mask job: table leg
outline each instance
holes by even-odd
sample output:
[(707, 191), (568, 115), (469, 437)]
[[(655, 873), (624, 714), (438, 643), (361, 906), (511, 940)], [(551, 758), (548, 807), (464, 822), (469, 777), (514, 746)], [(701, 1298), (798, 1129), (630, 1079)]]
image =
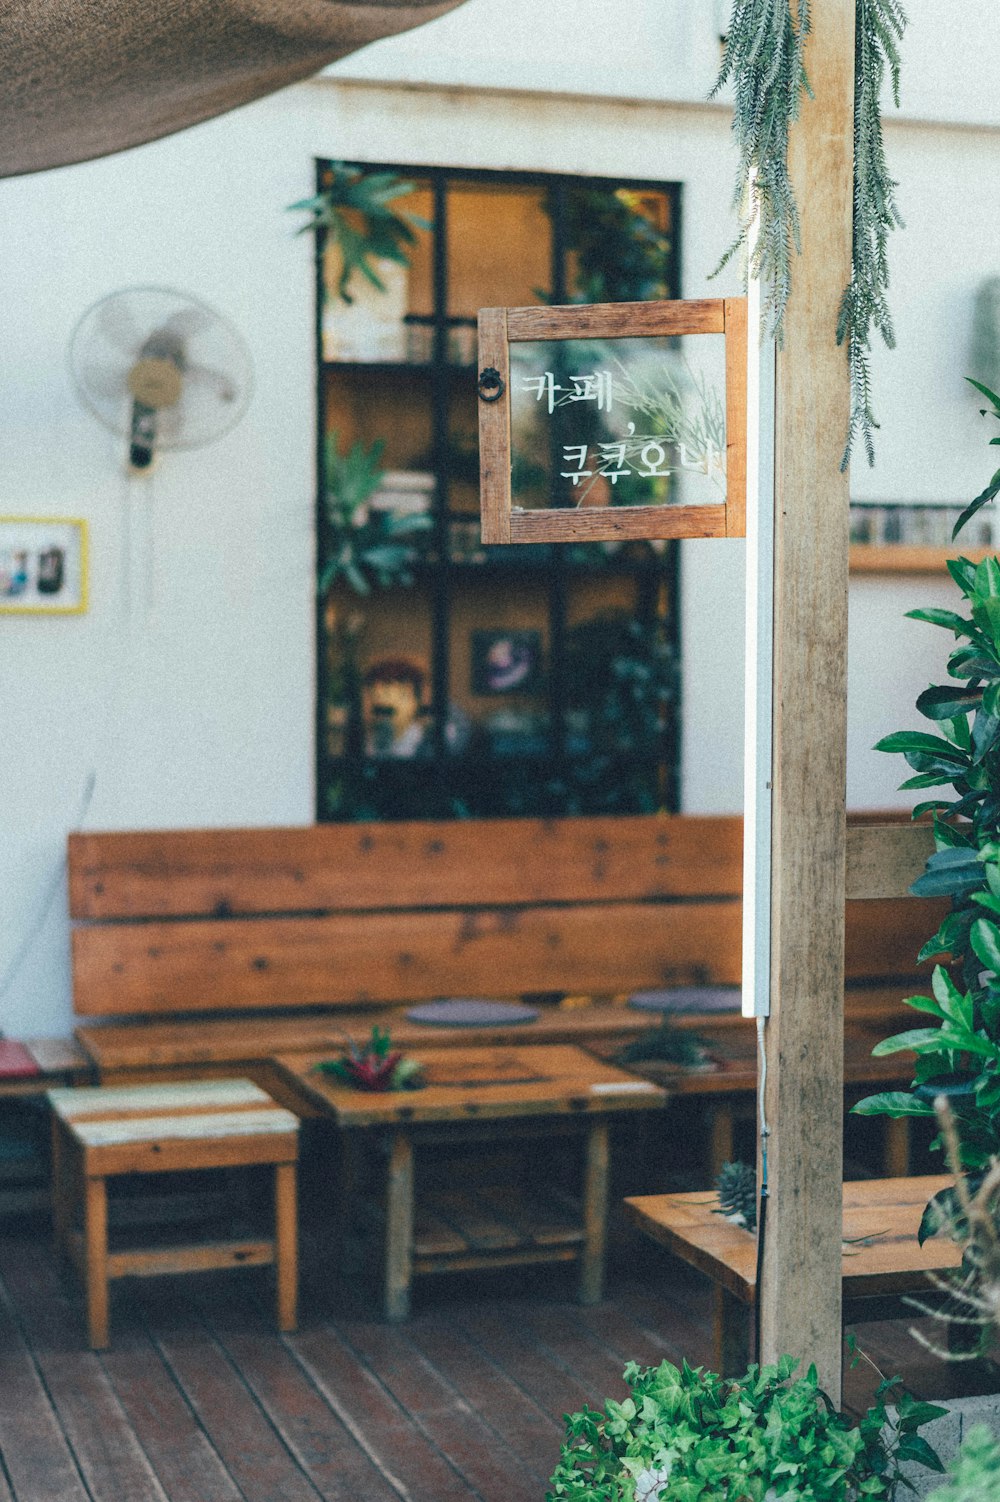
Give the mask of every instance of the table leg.
[(724, 1164), (733, 1161), (734, 1153), (734, 1111), (731, 1103), (709, 1102), (707, 1106), (710, 1120), (710, 1172), (713, 1184), (718, 1177)]
[(406, 1131), (398, 1130), (390, 1138), (387, 1178), (384, 1301), (386, 1319), (403, 1320), (409, 1314), (412, 1273), (414, 1200), (414, 1159), (412, 1142)]
[(277, 1293), (277, 1321), (280, 1332), (293, 1331), (296, 1327), (297, 1315), (298, 1255), (296, 1164), (282, 1163), (275, 1166), (275, 1254)]
[(594, 1304), (602, 1298), (606, 1242), (609, 1187), (609, 1128), (606, 1120), (593, 1119), (589, 1122), (586, 1140), (583, 1200), (583, 1213), (585, 1237), (581, 1260), (579, 1297), (582, 1304)]
[(85, 1277), (89, 1344), (93, 1350), (105, 1349), (109, 1343), (108, 1234), (107, 1201), (106, 1181), (102, 1178), (87, 1177), (84, 1188), (84, 1221)]
[(910, 1170), (910, 1122), (908, 1118), (902, 1117), (897, 1119), (886, 1119), (884, 1123), (884, 1173), (886, 1177), (908, 1177)]
[(728, 1377), (740, 1376), (745, 1373), (750, 1361), (752, 1307), (735, 1298), (731, 1293), (719, 1284), (713, 1284), (713, 1338), (716, 1368), (720, 1375)]

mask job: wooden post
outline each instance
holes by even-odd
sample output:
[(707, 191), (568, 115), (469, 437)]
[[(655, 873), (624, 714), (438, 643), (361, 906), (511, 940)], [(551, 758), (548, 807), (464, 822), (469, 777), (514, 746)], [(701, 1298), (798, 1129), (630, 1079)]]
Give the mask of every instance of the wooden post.
[(766, 1362), (786, 1352), (817, 1365), (822, 1386), (837, 1400), (841, 1385), (841, 1272), (846, 723), (846, 645), (848, 566), (848, 481), (838, 470), (848, 422), (848, 371), (845, 351), (834, 344), (839, 299), (849, 279), (851, 251), (855, 0), (814, 0), (806, 64), (815, 98), (805, 100), (790, 142), (790, 168), (801, 217), (803, 255), (794, 257), (793, 288), (776, 376), (774, 658), (771, 1015), (766, 1027), (770, 1200), (761, 1288), (761, 1349)]

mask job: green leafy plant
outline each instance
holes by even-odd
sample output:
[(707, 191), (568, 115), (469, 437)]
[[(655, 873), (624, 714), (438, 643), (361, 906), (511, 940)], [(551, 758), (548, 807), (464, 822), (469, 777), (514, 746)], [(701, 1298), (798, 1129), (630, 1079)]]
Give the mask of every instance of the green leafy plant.
[(719, 1206), (718, 1213), (751, 1232), (756, 1231), (758, 1210), (758, 1193), (756, 1172), (752, 1165), (741, 1162), (723, 1163), (715, 1185)]
[(314, 1068), (317, 1072), (329, 1074), (361, 1091), (382, 1092), (420, 1088), (423, 1083), (423, 1069), (418, 1061), (405, 1057), (400, 1050), (393, 1048), (388, 1030), (374, 1026), (369, 1042), (360, 1047), (351, 1039), (347, 1037), (345, 1052), (341, 1057), (317, 1063)]
[[(805, 46), (811, 27), (809, 0), (735, 0), (714, 95), (731, 80), (735, 87), (734, 129), (739, 151), (735, 200), (740, 231), (720, 262), (719, 271), (749, 240), (757, 216), (760, 224), (749, 270), (766, 287), (765, 310), (779, 344), (792, 283), (792, 256), (801, 250), (799, 216), (788, 168), (789, 131), (798, 118), (803, 95), (812, 95), (804, 61)], [(855, 38), (854, 208), (851, 277), (841, 302), (835, 333), (838, 344), (846, 344), (851, 384), (850, 417), (842, 468), (848, 464), (856, 437), (862, 436), (869, 463), (874, 463), (873, 433), (877, 426), (871, 403), (870, 355), (872, 331), (877, 329), (890, 349), (895, 343), (887, 300), (889, 232), (902, 224), (884, 151), (880, 96), (887, 66), (898, 106), (899, 50), (907, 19), (899, 0), (857, 0)]]
[(969, 1431), (949, 1469), (947, 1480), (927, 1497), (927, 1502), (1000, 1502), (1000, 1445), (985, 1425), (977, 1425)]
[(664, 1063), (691, 1069), (705, 1069), (711, 1067), (711, 1060), (704, 1040), (692, 1031), (678, 1027), (665, 1014), (663, 1020), (655, 1027), (623, 1046), (615, 1056), (615, 1062), (624, 1065), (640, 1063)]
[(324, 170), (322, 187), (316, 195), (289, 205), (290, 211), (305, 211), (310, 217), (297, 233), (322, 230), (337, 247), (341, 258), (337, 294), (347, 304), (354, 302), (348, 287), (356, 271), (379, 291), (386, 291), (373, 262), (387, 260), (409, 265), (408, 247), (415, 243), (415, 230), (428, 227), (426, 221), (414, 215), (402, 214), (392, 206), (394, 200), (413, 192), (415, 185), (389, 172), (371, 172), (339, 162), (333, 162)]
[(869, 465), (875, 464), (873, 431), (879, 427), (872, 410), (870, 356), (873, 330), (878, 330), (888, 348), (895, 349), (895, 336), (887, 298), (889, 280), (888, 239), (891, 230), (904, 225), (895, 200), (896, 184), (889, 174), (884, 146), (880, 107), (885, 70), (889, 68), (895, 105), (899, 107), (900, 58), (898, 46), (906, 27), (906, 15), (898, 0), (857, 0), (855, 39), (854, 200), (850, 283), (843, 294), (836, 329), (837, 344), (846, 344), (850, 373), (851, 401), (848, 434), (841, 469), (847, 468), (856, 437), (862, 437)]
[(791, 0), (734, 0), (721, 66), (712, 97), (732, 80), (735, 92), (733, 127), (739, 153), (734, 204), (739, 216), (739, 232), (719, 263), (718, 272), (748, 243), (755, 220), (759, 214), (759, 232), (748, 272), (766, 287), (765, 315), (770, 315), (772, 329), (780, 344), (787, 302), (791, 293), (793, 252), (802, 252), (798, 210), (788, 168), (789, 133), (800, 112), (802, 96), (811, 92), (804, 64), (804, 47), (812, 26), (807, 0), (793, 8)]
[[(815, 1367), (796, 1378), (797, 1361), (784, 1356), (776, 1366), (750, 1367), (744, 1377), (733, 1381), (684, 1363), (680, 1369), (667, 1362), (646, 1370), (630, 1363), (623, 1374), (630, 1394), (621, 1404), (608, 1399), (602, 1412), (588, 1408), (567, 1417), (567, 1439), (547, 1494), (548, 1502), (763, 1502), (849, 1502), (853, 1499), (892, 1499), (902, 1481), (901, 1464), (912, 1460), (939, 1472), (943, 1466), (917, 1430), (947, 1410), (915, 1401), (893, 1381), (882, 1382), (870, 1411), (858, 1423), (838, 1412), (819, 1387)], [(895, 1417), (890, 1415), (888, 1402), (896, 1398)]]
[[(965, 524), (985, 505), (995, 499), (1000, 492), (1000, 468), (993, 475), (989, 483), (961, 514), (955, 524), (952, 538), (956, 537)], [(979, 409), (982, 416), (991, 416), (1000, 421), (1000, 396), (977, 380), (967, 377), (970, 384), (989, 401), (991, 407)], [(996, 436), (989, 440), (990, 446), (1000, 446), (1000, 436)]]
[[(562, 202), (564, 206), (563, 234), (573, 256), (571, 301), (582, 303), (597, 303), (662, 299), (670, 296), (668, 277), (671, 240), (642, 209), (641, 195), (625, 188), (609, 191), (569, 186), (564, 191)], [(545, 210), (552, 217), (556, 211), (552, 194), (546, 196)]]
[(380, 487), (384, 471), (380, 465), (385, 445), (380, 439), (367, 448), (358, 440), (344, 453), (340, 453), (337, 433), (328, 434), (325, 447), (325, 494), (320, 540), (319, 592), (324, 596), (338, 583), (343, 582), (359, 595), (367, 596), (374, 585), (410, 584), (412, 580), (410, 569), (418, 554), (409, 539), (416, 533), (431, 528), (431, 518), (425, 514), (401, 513), (370, 504)]
[(949, 561), (949, 569), (966, 602), (966, 613), (934, 608), (911, 611), (910, 617), (947, 629), (956, 639), (948, 664), (953, 683), (928, 687), (917, 699), (917, 708), (940, 732), (900, 731), (879, 741), (876, 749), (902, 755), (915, 774), (901, 785), (910, 789), (952, 788), (953, 797), (938, 795), (917, 805), (913, 815), (933, 814), (936, 850), (912, 890), (916, 896), (950, 896), (953, 906), (936, 933), (922, 948), (919, 959), (950, 955), (952, 975), (941, 965), (934, 971), (931, 996), (909, 997), (908, 1005), (934, 1018), (937, 1025), (911, 1030), (879, 1043), (876, 1054), (910, 1050), (917, 1058), (912, 1090), (887, 1092), (867, 1098), (853, 1109), (860, 1114), (932, 1116), (935, 1090), (950, 1080), (965, 1169), (980, 1169), (1000, 1147), (1000, 927), (995, 920), (1000, 916), (1000, 561), (989, 557), (978, 565), (964, 558)]

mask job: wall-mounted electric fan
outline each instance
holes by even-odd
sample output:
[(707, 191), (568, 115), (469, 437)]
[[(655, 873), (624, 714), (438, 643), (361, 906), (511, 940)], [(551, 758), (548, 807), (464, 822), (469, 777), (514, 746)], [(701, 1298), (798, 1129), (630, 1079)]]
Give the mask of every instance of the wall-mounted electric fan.
[(235, 425), (246, 410), (252, 387), (252, 362), (245, 341), (227, 320), (197, 298), (171, 289), (145, 286), (116, 291), (96, 303), (81, 318), (70, 343), (70, 368), (83, 405), (106, 427), (129, 441), (129, 467), (137, 472), (148, 469), (158, 449), (194, 448), (213, 441)]

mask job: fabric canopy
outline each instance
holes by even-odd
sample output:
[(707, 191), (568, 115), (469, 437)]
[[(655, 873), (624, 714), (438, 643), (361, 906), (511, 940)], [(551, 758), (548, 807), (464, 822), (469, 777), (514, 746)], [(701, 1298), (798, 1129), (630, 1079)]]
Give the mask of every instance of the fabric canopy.
[(315, 74), (326, 65), (375, 40), (410, 29), (458, 6), (458, 0), (195, 0), (0, 0), (0, 176), (12, 176), (95, 158), (177, 132)]

